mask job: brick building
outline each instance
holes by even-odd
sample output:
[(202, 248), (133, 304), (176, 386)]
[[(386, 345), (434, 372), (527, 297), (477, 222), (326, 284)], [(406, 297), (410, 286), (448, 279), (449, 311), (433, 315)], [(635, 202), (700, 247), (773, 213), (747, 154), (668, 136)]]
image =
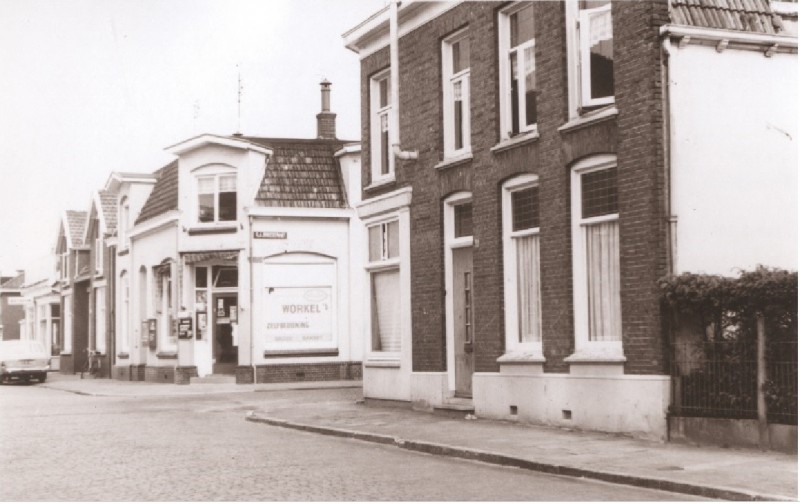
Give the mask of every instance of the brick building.
[(11, 276), (0, 276), (0, 340), (16, 340), (21, 338), (21, 324), (25, 317), (24, 307), (21, 303), (21, 292), (25, 279), (25, 274), (19, 271), (17, 275)]
[[(669, 51), (680, 51), (689, 41), (704, 47), (712, 40), (735, 38), (742, 53), (756, 54), (774, 68), (788, 66), (772, 54), (796, 53), (796, 39), (762, 24), (774, 15), (768, 2), (744, 8), (721, 0), (704, 7), (684, 5), (689, 19), (679, 17), (682, 2), (622, 2), (569, 0), (565, 2), (395, 2), (343, 35), (347, 46), (361, 59), (363, 201), (357, 207), (369, 234), (365, 284), (367, 354), (364, 363), (364, 397), (408, 401), (420, 408), (474, 408), (477, 415), (665, 438), (670, 382), (656, 279), (675, 270), (676, 255), (691, 257), (692, 249), (677, 249), (675, 207), (685, 209), (697, 179), (673, 195), (674, 177), (689, 170), (670, 158), (669, 153), (688, 150), (669, 135), (689, 101), (671, 109), (666, 97)], [(680, 35), (679, 28), (722, 14), (753, 21), (746, 25), (696, 28), (699, 33)], [(709, 231), (689, 212), (683, 213), (692, 239)], [(793, 243), (774, 265), (797, 262)], [(733, 144), (747, 138), (745, 132), (729, 128)], [(785, 156), (778, 163), (782, 174), (793, 166)], [(712, 101), (706, 115), (730, 105)], [(724, 184), (709, 191), (725, 197)], [(693, 151), (693, 159), (710, 153)]]

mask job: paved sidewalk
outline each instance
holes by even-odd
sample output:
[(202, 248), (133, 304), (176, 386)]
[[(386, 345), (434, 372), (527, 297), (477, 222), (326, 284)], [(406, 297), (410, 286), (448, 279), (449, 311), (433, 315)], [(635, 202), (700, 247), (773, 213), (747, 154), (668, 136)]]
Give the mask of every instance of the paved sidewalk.
[(584, 477), (713, 498), (736, 500), (798, 500), (797, 456), (773, 452), (696, 446), (684, 444), (651, 442), (619, 436), (480, 419), (469, 420), (413, 411), (407, 408), (364, 404), (359, 401), (361, 382), (350, 381), (244, 385), (205, 383), (181, 385), (128, 382), (104, 379), (81, 379), (77, 376), (51, 373), (47, 382), (38, 386), (86, 395), (120, 397), (156, 397), (222, 394), (229, 395), (256, 392), (317, 389), (331, 389), (324, 393), (325, 400), (299, 393), (292, 396), (265, 394), (247, 398), (257, 409), (247, 414), (247, 420), (324, 434), (392, 445), (405, 449), (519, 467), (556, 474)]
[(285, 427), (391, 445), (406, 449), (519, 467), (558, 474), (593, 478), (613, 482), (729, 500), (798, 500), (797, 456), (780, 453), (651, 442), (619, 436), (524, 425), (511, 422), (454, 418), (414, 411), (404, 408), (367, 405), (345, 400), (310, 403), (264, 403), (262, 409), (249, 414), (247, 420)]
[(46, 382), (37, 386), (69, 392), (83, 395), (117, 397), (157, 397), (247, 393), (256, 392), (290, 390), (362, 388), (362, 381), (299, 382), (293, 383), (263, 384), (207, 383), (196, 383), (185, 385), (131, 381), (125, 381), (97, 378), (88, 378), (81, 379), (79, 375), (69, 375), (50, 372)]

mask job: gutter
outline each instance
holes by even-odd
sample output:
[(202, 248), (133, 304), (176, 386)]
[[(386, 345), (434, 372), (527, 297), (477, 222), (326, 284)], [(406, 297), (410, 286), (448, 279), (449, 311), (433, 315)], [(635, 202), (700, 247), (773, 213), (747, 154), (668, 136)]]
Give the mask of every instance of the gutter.
[(747, 49), (764, 50), (765, 57), (770, 57), (777, 52), (788, 53), (796, 53), (798, 41), (796, 37), (780, 35), (745, 32), (733, 30), (704, 28), (671, 24), (662, 26), (659, 31), (662, 37), (674, 37), (680, 39), (678, 46), (682, 48), (692, 42), (706, 43), (708, 45), (714, 45), (720, 53), (732, 44), (741, 48)]

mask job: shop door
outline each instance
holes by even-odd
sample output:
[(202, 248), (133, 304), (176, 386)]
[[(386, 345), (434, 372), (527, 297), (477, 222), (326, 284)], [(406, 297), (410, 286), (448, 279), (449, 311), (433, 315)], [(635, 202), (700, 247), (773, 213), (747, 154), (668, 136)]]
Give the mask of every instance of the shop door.
[(455, 395), (462, 397), (472, 397), (472, 375), (474, 371), (473, 334), (473, 305), (472, 276), (473, 252), (471, 247), (453, 248), (453, 309), (455, 369)]
[(218, 294), (213, 297), (212, 309), (214, 321), (213, 348), (214, 363), (212, 368), (214, 374), (235, 374), (235, 370), (238, 364), (238, 338), (236, 333), (238, 324), (238, 296), (234, 294)]

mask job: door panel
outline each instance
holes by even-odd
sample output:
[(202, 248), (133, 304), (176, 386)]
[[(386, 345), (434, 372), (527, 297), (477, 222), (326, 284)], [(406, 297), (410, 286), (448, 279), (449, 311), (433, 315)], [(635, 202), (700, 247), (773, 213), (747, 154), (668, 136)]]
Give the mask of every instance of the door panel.
[(214, 325), (213, 348), (214, 356), (213, 374), (234, 374), (238, 361), (238, 342), (235, 336), (235, 327), (238, 323), (238, 296), (234, 294), (214, 296), (212, 310), (213, 311)]
[(471, 247), (453, 249), (453, 307), (455, 370), (455, 391), (457, 396), (472, 397), (472, 375), (474, 371), (473, 334), (474, 307), (472, 285), (472, 262), (473, 252)]

